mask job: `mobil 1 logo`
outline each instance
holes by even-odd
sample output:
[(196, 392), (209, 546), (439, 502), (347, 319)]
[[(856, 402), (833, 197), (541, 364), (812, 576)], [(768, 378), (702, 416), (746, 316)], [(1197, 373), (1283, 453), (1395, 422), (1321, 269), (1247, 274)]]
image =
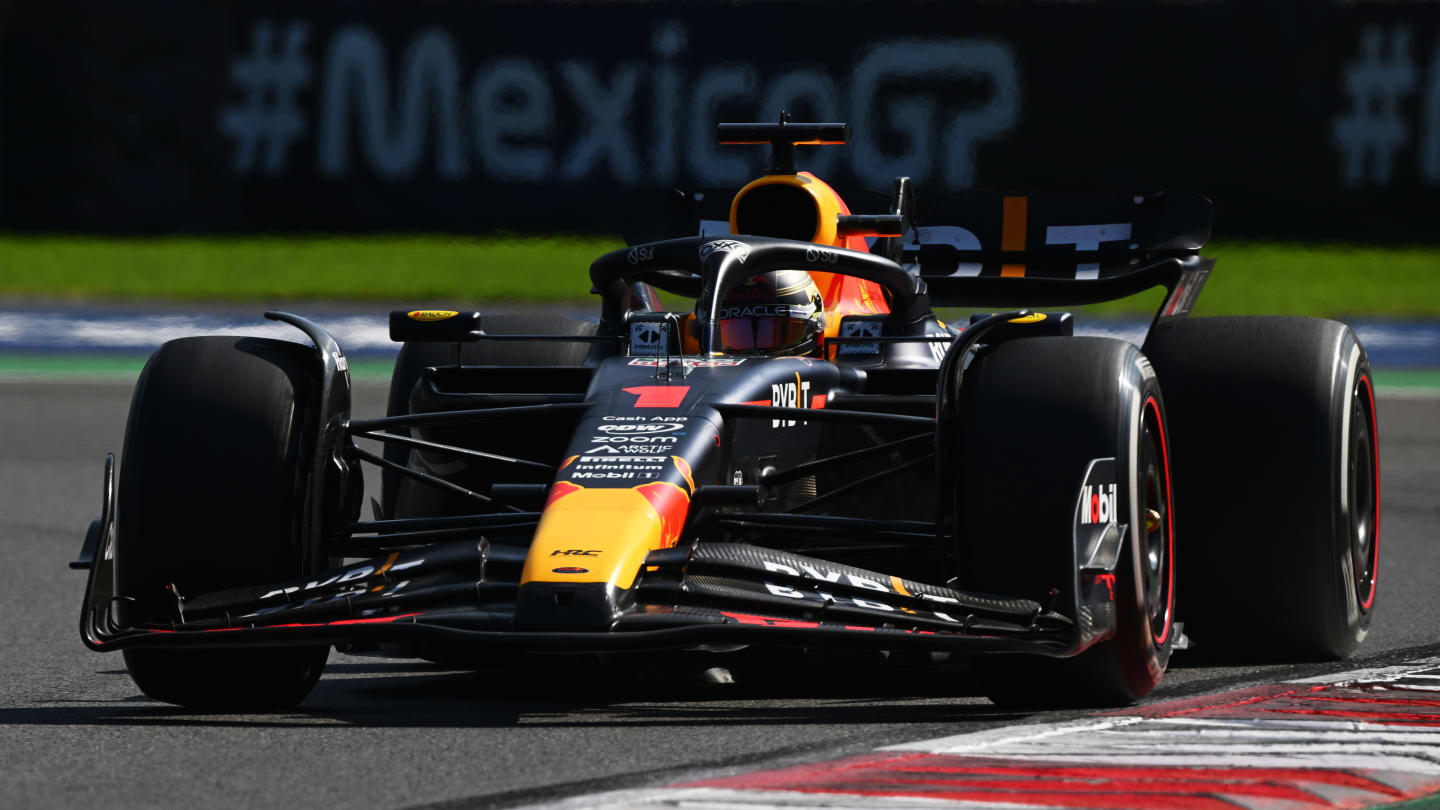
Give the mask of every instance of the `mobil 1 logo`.
[(1114, 458), (1094, 460), (1091, 465), (1080, 492), (1077, 519), (1079, 525), (1103, 525), (1116, 521), (1118, 517), (1117, 502), (1116, 464)]
[(1087, 467), (1077, 496), (1074, 524), (1074, 539), (1082, 566), (1096, 565), (1105, 569), (1113, 568), (1124, 533), (1119, 495), (1119, 466), (1115, 458), (1093, 459)]

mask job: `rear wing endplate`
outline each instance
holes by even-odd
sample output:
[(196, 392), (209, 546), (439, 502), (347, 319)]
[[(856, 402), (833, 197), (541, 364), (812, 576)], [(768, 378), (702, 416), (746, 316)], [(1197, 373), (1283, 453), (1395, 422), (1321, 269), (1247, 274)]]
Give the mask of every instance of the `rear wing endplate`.
[[(1191, 192), (1115, 193), (1009, 193), (989, 191), (967, 191), (944, 198), (919, 217), (903, 243), (902, 263), (926, 281), (933, 303), (944, 306), (1077, 305), (1121, 298), (1156, 285), (1172, 290), (1160, 316), (1185, 314), (1212, 263), (1197, 256), (1211, 235), (1213, 205), (1205, 196)], [(1177, 299), (1182, 287), (1190, 291)]]
[(1176, 271), (1175, 264), (1190, 265), (1211, 236), (1212, 206), (1207, 197), (1191, 192), (1114, 193), (1033, 192), (1029, 193), (963, 192), (942, 199), (919, 217), (903, 243), (903, 263), (926, 281), (935, 304), (995, 306), (997, 296), (1012, 304), (1081, 304), (1108, 300), (1161, 284)]

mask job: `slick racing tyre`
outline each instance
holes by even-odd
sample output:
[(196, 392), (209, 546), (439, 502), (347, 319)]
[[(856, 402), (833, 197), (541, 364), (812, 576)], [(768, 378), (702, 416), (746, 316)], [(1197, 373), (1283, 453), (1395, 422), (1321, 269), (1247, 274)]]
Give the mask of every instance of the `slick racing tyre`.
[(1021, 655), (984, 656), (975, 661), (985, 692), (997, 704), (1009, 706), (1102, 706), (1127, 704), (1152, 692), (1166, 670), (1176, 638), (1174, 626), (1176, 556), (1165, 403), (1149, 363), (1132, 344), (1105, 338), (1039, 337), (1012, 340), (982, 352), (966, 372), (961, 388), (961, 419), (956, 428), (960, 452), (956, 475), (962, 580), (973, 589), (1049, 602), (1051, 589), (1059, 590), (1055, 604), (1062, 611), (1075, 600), (1074, 536), (1080, 492), (1092, 460), (1114, 459), (1115, 489), (1111, 509), (1124, 530), (1112, 587), (1116, 633), (1070, 660)]
[[(315, 351), (299, 344), (258, 338), (198, 337), (166, 342), (150, 359), (136, 384), (127, 425), (117, 502), (117, 592), (131, 599), (132, 618), (148, 622), (172, 622), (178, 617), (175, 591), (184, 596), (281, 581), (307, 574), (315, 563), (314, 550), (305, 547), (300, 529), (311, 446), (315, 441), (318, 399)], [(322, 672), (329, 646), (232, 649), (126, 649), (123, 654), (133, 682), (151, 698), (191, 707), (272, 709), (292, 706), (304, 698)]]
[(1174, 469), (1187, 560), (1180, 577), (1189, 634), (1200, 654), (1265, 659), (1329, 660), (1345, 657), (1365, 638), (1376, 606), (1379, 551), (1379, 468), (1377, 423), (1372, 379), (1365, 351), (1349, 327), (1333, 321), (1293, 317), (1220, 317), (1182, 320), (1157, 327), (1144, 346), (1169, 397), (1176, 461)]
[[(583, 364), (593, 345), (586, 342), (482, 342), (461, 344), (461, 363), (468, 365), (526, 366), (578, 366)], [(399, 352), (392, 375), (387, 405), (387, 417), (409, 413), (411, 397), (425, 367), (454, 364), (454, 344), (405, 343)], [(520, 314), (516, 315), (485, 315), (482, 322), (484, 330), (494, 334), (594, 335), (598, 327), (596, 323), (549, 314)], [(382, 471), (382, 506), (387, 516), (393, 515), (402, 477), (399, 473), (387, 469)], [(384, 446), (384, 458), (403, 466), (409, 463), (410, 448), (391, 442)], [(394, 431), (403, 435), (410, 435), (407, 428)]]

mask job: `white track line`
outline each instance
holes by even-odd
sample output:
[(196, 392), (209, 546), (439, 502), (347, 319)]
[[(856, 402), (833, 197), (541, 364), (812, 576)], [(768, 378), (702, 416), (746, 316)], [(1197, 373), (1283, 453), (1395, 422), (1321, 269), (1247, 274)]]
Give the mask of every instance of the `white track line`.
[(958, 808), (1148, 806), (1161, 801), (1178, 808), (1224, 805), (1245, 808), (1366, 807), (1408, 800), (1440, 791), (1440, 671), (1440, 658), (1426, 658), (1394, 666), (1367, 668), (1157, 704), (1076, 720), (987, 730), (885, 747), (866, 755), (781, 769), (744, 772), (661, 787), (584, 795), (541, 806), (569, 810), (633, 810), (686, 807), (708, 810), (775, 808)]

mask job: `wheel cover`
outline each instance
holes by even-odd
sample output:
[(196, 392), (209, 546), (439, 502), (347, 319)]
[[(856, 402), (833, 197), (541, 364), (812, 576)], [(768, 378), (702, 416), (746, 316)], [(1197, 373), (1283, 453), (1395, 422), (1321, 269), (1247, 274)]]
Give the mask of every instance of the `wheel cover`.
[(1163, 645), (1169, 637), (1172, 625), (1174, 582), (1174, 547), (1168, 454), (1158, 404), (1153, 396), (1145, 402), (1142, 424), (1139, 478), (1141, 534), (1141, 576), (1146, 616), (1155, 645)]
[(1378, 567), (1378, 443), (1376, 439), (1373, 393), (1368, 376), (1362, 374), (1358, 379), (1351, 398), (1350, 433), (1348, 437), (1348, 496), (1350, 507), (1350, 553), (1353, 584), (1358, 605), (1364, 611), (1368, 611), (1374, 604)]

